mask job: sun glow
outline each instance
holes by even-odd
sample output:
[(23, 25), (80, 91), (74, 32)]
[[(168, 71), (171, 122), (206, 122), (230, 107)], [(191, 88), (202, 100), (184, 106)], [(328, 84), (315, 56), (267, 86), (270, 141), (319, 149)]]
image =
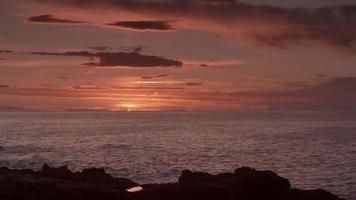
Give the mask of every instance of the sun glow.
[(124, 109), (129, 112), (131, 111), (140, 110), (142, 107), (143, 106), (138, 104), (132, 103), (125, 103), (127, 102), (116, 105), (118, 107)]

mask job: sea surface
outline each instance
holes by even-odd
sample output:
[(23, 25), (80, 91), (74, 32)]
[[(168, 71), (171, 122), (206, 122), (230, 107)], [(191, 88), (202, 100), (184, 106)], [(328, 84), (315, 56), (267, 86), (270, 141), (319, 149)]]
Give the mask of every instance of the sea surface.
[(129, 178), (140, 183), (153, 182), (157, 183), (177, 181), (181, 170), (186, 169), (204, 171), (212, 173), (231, 172), (237, 167), (248, 166), (260, 169), (272, 170), (289, 179), (295, 187), (306, 189), (323, 188), (350, 200), (356, 200), (356, 112), (350, 112), (115, 112), (60, 112), (56, 113), (38, 112), (1, 112), (0, 117), (0, 166), (15, 168), (29, 168), (38, 169), (45, 163), (55, 166), (66, 165), (75, 170), (91, 167), (105, 167), (107, 171), (114, 175)]

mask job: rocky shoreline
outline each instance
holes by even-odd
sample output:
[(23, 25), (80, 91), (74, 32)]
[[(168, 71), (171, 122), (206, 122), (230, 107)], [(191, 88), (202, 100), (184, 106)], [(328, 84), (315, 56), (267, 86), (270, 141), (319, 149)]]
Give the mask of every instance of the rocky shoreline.
[(322, 189), (314, 190), (303, 190), (291, 188), (290, 182), (286, 179), (270, 171), (260, 171), (246, 167), (236, 169), (234, 173), (225, 173), (216, 175), (200, 172), (194, 172), (187, 170), (182, 171), (177, 183), (161, 184), (149, 184), (141, 185), (125, 178), (116, 178), (106, 173), (104, 169), (93, 168), (84, 170), (80, 172), (72, 172), (66, 166), (57, 168), (52, 168), (45, 164), (40, 171), (35, 171), (27, 169), (19, 170), (15, 170), (4, 167), (0, 168), (0, 199), (3, 200), (340, 200), (342, 199)]

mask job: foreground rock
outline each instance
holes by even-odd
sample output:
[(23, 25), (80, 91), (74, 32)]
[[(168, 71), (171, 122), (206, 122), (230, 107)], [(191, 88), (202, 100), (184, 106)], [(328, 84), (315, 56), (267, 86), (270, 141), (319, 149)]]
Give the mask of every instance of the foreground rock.
[[(199, 172), (192, 172), (188, 170), (183, 171), (180, 177), (178, 183), (164, 184), (148, 184), (140, 186), (136, 183), (130, 180), (123, 178), (115, 178), (105, 172), (104, 169), (86, 169), (81, 172), (72, 172), (66, 167), (54, 168), (44, 165), (41, 171), (37, 172), (30, 170), (11, 170), (7, 168), (0, 168), (0, 199), (3, 200), (341, 200), (338, 197), (324, 190), (306, 190), (292, 189), (290, 182), (286, 179), (281, 177), (270, 171), (259, 171), (245, 167), (236, 169), (234, 173), (228, 173), (215, 175)], [(132, 193), (126, 190), (135, 188), (129, 191), (141, 190), (142, 191)]]

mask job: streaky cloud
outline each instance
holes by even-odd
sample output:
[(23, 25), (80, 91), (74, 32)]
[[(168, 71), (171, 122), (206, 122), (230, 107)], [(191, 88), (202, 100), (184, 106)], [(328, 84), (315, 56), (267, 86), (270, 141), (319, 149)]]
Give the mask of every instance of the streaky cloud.
[[(236, 109), (243, 108), (243, 109), (272, 110), (356, 110), (356, 94), (354, 91), (356, 87), (356, 77), (340, 77), (329, 80), (320, 81), (316, 84), (307, 86), (307, 84), (297, 87), (293, 84), (288, 83), (284, 83), (284, 88), (278, 87), (273, 89), (267, 90), (257, 88), (240, 91), (236, 91), (190, 90), (187, 85), (179, 87), (124, 87), (91, 85), (75, 85), (71, 87), (49, 88), (24, 88), (0, 87), (0, 95), (9, 95), (41, 97), (56, 98), (54, 97), (71, 98), (100, 98), (104, 99), (131, 98), (141, 98), (156, 91), (160, 91), (161, 96), (151, 96), (160, 101), (164, 100), (169, 102), (173, 99), (186, 102), (199, 101), (203, 105), (210, 105), (215, 109), (220, 109), (220, 105), (225, 105), (230, 109)], [(176, 106), (173, 104), (168, 106)]]
[(153, 75), (143, 76), (140, 78), (145, 79), (149, 79), (162, 78), (170, 76), (167, 74), (159, 74), (157, 75)]
[(46, 23), (51, 24), (51, 23), (68, 24), (77, 24), (88, 23), (83, 21), (72, 20), (57, 18), (52, 15), (47, 14), (45, 15), (33, 16), (28, 18), (27, 21), (33, 23)]
[(93, 47), (88, 47), (91, 49), (98, 51), (110, 51), (113, 49), (111, 47), (103, 46), (97, 46)]
[(116, 27), (133, 30), (136, 31), (172, 31), (176, 29), (167, 21), (119, 21), (112, 23), (106, 25)]
[(14, 51), (10, 50), (4, 49), (6, 50), (0, 50), (0, 54), (1, 54), (14, 53), (12, 52)]
[(146, 55), (136, 52), (100, 52), (94, 53), (86, 51), (81, 51), (75, 52), (70, 51), (64, 52), (59, 53), (55, 52), (31, 52), (35, 55), (50, 56), (69, 56), (90, 57), (94, 57), (99, 58), (99, 62), (94, 62), (84, 63), (83, 65), (98, 67), (118, 67), (122, 66), (129, 67), (179, 67), (183, 66), (183, 62), (177, 60), (169, 59), (163, 57), (150, 55)]
[(114, 66), (119, 66), (140, 67), (156, 67), (160, 66), (167, 67), (180, 67), (184, 64), (181, 61), (173, 60), (157, 56), (145, 55), (138, 53), (135, 52), (131, 53), (119, 52), (115, 52), (117, 53), (99, 53), (98, 55), (100, 59), (100, 61), (95, 65), (98, 66), (103, 66), (101, 67), (109, 66), (107, 67)]
[(189, 83), (185, 83), (185, 85), (190, 86), (200, 86), (204, 84), (200, 82), (187, 82)]
[(13, 106), (4, 106), (0, 105), (0, 112), (14, 112), (25, 111), (29, 111), (26, 109), (21, 107)]
[(10, 86), (8, 86), (10, 85), (0, 84), (0, 88), (4, 89), (5, 88), (10, 88)]
[(75, 52), (69, 51), (67, 52), (63, 52), (59, 53), (55, 52), (32, 52), (31, 54), (37, 55), (48, 56), (71, 56), (88, 57), (93, 57), (97, 55), (96, 53), (92, 53), (87, 51), (81, 51)]

